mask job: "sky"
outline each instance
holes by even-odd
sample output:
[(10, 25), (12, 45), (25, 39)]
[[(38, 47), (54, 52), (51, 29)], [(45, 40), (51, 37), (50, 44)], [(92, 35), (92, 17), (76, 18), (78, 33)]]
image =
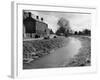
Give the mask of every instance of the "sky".
[(59, 27), (58, 23), (57, 25), (59, 19), (62, 18), (63, 18), (69, 21), (70, 27), (73, 31), (81, 31), (85, 29), (91, 29), (91, 14), (83, 13), (68, 12), (59, 12), (45, 11), (39, 11), (29, 10), (25, 10), (25, 12), (31, 12), (32, 13), (32, 17), (35, 18), (37, 17), (35, 16), (43, 17), (44, 21), (44, 22), (48, 24), (48, 28), (52, 29), (55, 33), (56, 31)]

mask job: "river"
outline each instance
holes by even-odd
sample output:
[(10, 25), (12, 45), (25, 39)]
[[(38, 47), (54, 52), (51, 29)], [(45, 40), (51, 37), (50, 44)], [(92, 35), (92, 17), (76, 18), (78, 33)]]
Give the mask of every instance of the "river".
[(47, 68), (58, 67), (62, 67), (66, 65), (69, 61), (69, 59), (73, 57), (77, 54), (79, 53), (79, 49), (80, 49), (82, 45), (81, 46), (81, 41), (78, 39), (74, 37), (71, 37), (67, 38), (69, 41), (69, 43), (64, 47), (58, 49), (54, 51), (52, 51), (52, 53), (40, 58), (41, 59), (39, 59), (35, 61), (33, 61), (27, 65), (26, 65), (28, 69), (41, 68)]

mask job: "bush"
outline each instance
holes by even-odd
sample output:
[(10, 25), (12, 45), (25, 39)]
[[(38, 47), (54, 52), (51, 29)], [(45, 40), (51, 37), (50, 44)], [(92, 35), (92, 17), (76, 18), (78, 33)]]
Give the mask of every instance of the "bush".
[(39, 35), (35, 35), (35, 38), (40, 38), (40, 36)]
[(49, 39), (49, 35), (48, 37), (44, 37), (44, 39)]

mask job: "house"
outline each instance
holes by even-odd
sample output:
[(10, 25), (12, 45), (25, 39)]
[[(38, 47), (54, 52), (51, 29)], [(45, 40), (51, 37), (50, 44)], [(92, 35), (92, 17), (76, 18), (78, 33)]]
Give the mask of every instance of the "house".
[(29, 11), (28, 16), (28, 17), (23, 20), (23, 37), (26, 38), (37, 38), (44, 37), (49, 35), (50, 31), (48, 27), (48, 23), (47, 25), (43, 20), (43, 18), (39, 18), (39, 16), (36, 16), (36, 18), (32, 18), (32, 15)]

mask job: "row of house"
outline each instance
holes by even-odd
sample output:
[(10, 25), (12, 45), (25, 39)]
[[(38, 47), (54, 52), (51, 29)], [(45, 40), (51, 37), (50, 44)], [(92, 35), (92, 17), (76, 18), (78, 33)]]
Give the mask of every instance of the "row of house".
[(38, 38), (48, 36), (50, 33), (50, 29), (48, 28), (48, 24), (45, 23), (43, 17), (39, 18), (41, 17), (37, 16), (34, 18), (32, 17), (32, 13), (30, 12), (27, 13), (28, 16), (25, 18), (23, 18), (23, 35), (24, 39), (27, 38)]

